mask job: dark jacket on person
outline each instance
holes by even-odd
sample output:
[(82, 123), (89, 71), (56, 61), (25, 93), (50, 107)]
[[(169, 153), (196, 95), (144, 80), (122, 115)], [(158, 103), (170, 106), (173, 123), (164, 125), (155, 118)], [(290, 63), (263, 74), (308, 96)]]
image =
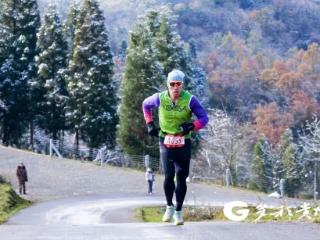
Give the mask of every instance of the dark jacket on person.
[(26, 166), (18, 166), (17, 169), (16, 174), (18, 178), (19, 181), (22, 182), (27, 182), (28, 180), (27, 171), (25, 167)]

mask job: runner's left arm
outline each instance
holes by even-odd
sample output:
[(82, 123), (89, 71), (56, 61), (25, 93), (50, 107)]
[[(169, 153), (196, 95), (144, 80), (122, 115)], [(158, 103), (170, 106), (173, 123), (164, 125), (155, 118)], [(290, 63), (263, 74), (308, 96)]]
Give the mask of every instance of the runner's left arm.
[(204, 127), (208, 122), (208, 118), (207, 114), (205, 110), (199, 101), (195, 96), (192, 96), (192, 98), (190, 102), (190, 108), (193, 114), (195, 114), (197, 118), (193, 123), (195, 127), (194, 130), (196, 131)]

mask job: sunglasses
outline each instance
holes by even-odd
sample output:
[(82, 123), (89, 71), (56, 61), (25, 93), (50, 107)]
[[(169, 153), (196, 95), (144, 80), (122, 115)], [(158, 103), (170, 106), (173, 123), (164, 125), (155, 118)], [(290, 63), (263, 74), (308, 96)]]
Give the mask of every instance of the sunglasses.
[(175, 85), (179, 87), (182, 85), (182, 82), (171, 82), (169, 83), (170, 87), (174, 87)]

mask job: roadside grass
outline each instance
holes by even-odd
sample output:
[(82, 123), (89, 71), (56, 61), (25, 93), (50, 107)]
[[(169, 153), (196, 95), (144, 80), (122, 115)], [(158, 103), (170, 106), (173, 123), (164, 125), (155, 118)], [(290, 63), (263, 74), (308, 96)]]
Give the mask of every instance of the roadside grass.
[[(249, 210), (249, 214), (243, 222), (247, 223), (280, 222), (297, 222), (320, 223), (320, 210), (316, 210), (317, 207), (320, 208), (320, 206), (314, 206), (309, 209), (309, 213), (310, 219), (305, 215), (303, 215), (303, 209), (299, 208), (290, 209), (288, 210), (284, 205), (283, 209), (279, 208), (267, 208), (263, 209), (253, 206), (249, 206), (247, 209)], [(183, 213), (185, 221), (193, 222), (194, 221), (230, 221), (224, 215), (222, 207), (200, 206), (185, 206)], [(165, 211), (165, 207), (161, 206), (148, 206), (135, 209), (135, 214), (136, 218), (140, 221), (147, 222), (161, 222), (162, 217)], [(234, 208), (233, 213), (237, 216), (237, 211), (241, 208)], [(314, 214), (319, 211), (316, 216)]]
[[(225, 218), (222, 209), (223, 208), (203, 207), (186, 206), (185, 208), (184, 206), (184, 220), (187, 221), (202, 221), (223, 220), (227, 220), (227, 218)], [(162, 207), (156, 206), (153, 206), (149, 207), (144, 207), (135, 209), (135, 214), (137, 219), (144, 222), (160, 222), (162, 221), (162, 217), (166, 209), (165, 207), (161, 206)]]
[(13, 190), (11, 186), (3, 181), (0, 181), (0, 224), (4, 223), (10, 217), (16, 213), (20, 210), (27, 207), (31, 204), (31, 202), (22, 198)]
[(140, 208), (136, 208), (135, 211), (135, 216), (139, 221), (148, 222), (161, 222), (161, 219), (163, 214), (165, 210), (165, 208), (161, 207), (144, 207)]

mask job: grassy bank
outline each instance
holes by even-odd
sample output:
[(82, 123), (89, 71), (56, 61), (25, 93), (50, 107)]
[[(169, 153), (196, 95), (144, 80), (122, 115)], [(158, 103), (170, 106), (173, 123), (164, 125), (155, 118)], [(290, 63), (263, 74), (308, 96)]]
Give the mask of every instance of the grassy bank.
[[(202, 221), (223, 220), (228, 220), (224, 216), (222, 208), (204, 207), (190, 207), (188, 206), (184, 208), (184, 220), (187, 221)], [(165, 207), (162, 207), (155, 206), (151, 207), (147, 207), (137, 208), (135, 212), (136, 212), (136, 218), (144, 222), (161, 222), (162, 217), (165, 211)]]
[(8, 218), (20, 210), (29, 206), (31, 203), (30, 201), (23, 199), (13, 190), (11, 186), (0, 179), (0, 224), (4, 223)]
[[(249, 210), (249, 214), (243, 222), (251, 223), (260, 222), (274, 222), (278, 221), (282, 222), (291, 221), (299, 221), (313, 223), (320, 223), (320, 215), (319, 208), (317, 211), (316, 208), (320, 206), (313, 206), (308, 209), (309, 213), (308, 215), (310, 218), (303, 216), (303, 209), (299, 208), (289, 209), (289, 215), (288, 213), (288, 209), (284, 207), (283, 209), (279, 208), (269, 208), (265, 209), (265, 211), (252, 206), (247, 208)], [(224, 215), (222, 207), (210, 207), (206, 206), (200, 207), (188, 206), (184, 208), (184, 220), (188, 222), (195, 221), (229, 221)], [(154, 207), (144, 207), (135, 209), (137, 219), (144, 222), (161, 222), (162, 217), (165, 211), (165, 207), (152, 206)], [(236, 210), (241, 210), (235, 208), (233, 211), (236, 216), (237, 214)], [(319, 213), (315, 217), (315, 212)], [(282, 209), (284, 211), (280, 214)]]

